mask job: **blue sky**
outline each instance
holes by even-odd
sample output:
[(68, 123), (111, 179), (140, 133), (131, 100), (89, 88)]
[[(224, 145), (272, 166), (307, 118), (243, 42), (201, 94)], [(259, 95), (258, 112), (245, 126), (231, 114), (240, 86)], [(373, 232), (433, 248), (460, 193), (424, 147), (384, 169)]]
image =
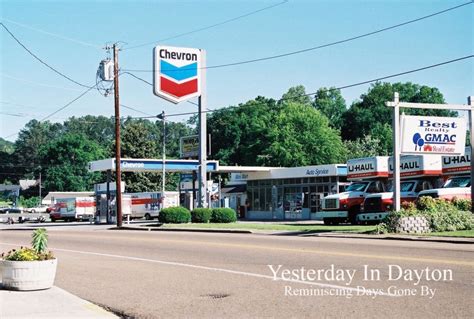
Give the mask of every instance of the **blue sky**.
[[(124, 48), (148, 42), (156, 43), (120, 52), (120, 69), (152, 69), (152, 50), (158, 40), (220, 22), (280, 2), (276, 1), (12, 1), (2, 0), (0, 9), (2, 21), (18, 39), (41, 58), (76, 81), (89, 85), (94, 83), (98, 64), (107, 54), (102, 48), (106, 42), (124, 41)], [(213, 109), (237, 104), (261, 95), (278, 99), (289, 87), (302, 84), (309, 93), (323, 86), (341, 86), (445, 61), (473, 53), (473, 21), (474, 3), (435, 17), (369, 37), (314, 51), (268, 61), (209, 70), (207, 76), (208, 108)], [(445, 1), (416, 0), (412, 1), (305, 1), (292, 0), (271, 9), (210, 29), (167, 41), (161, 44), (207, 49), (207, 65), (217, 65), (278, 54), (335, 41), (392, 25), (461, 4), (469, 0)], [(0, 138), (15, 134), (33, 117), (42, 118), (77, 97), (84, 89), (55, 74), (30, 56), (2, 29), (1, 33), (0, 96)], [(465, 104), (468, 95), (474, 95), (473, 59), (391, 79), (390, 82), (406, 81), (438, 87), (444, 95), (447, 102)], [(150, 114), (192, 112), (197, 108), (187, 102), (175, 105), (153, 95), (151, 87), (124, 74), (120, 80), (121, 102)], [(82, 116), (87, 114), (112, 116), (114, 108), (112, 96), (105, 98), (94, 90), (50, 119), (61, 122), (71, 116)], [(369, 84), (341, 91), (348, 105), (369, 89)], [(142, 116), (134, 111), (122, 108), (121, 115)], [(135, 73), (151, 82), (152, 72)], [(183, 117), (173, 119), (181, 122), (187, 118)], [(17, 135), (7, 138), (13, 142)], [(22, 116), (10, 116), (4, 112)]]

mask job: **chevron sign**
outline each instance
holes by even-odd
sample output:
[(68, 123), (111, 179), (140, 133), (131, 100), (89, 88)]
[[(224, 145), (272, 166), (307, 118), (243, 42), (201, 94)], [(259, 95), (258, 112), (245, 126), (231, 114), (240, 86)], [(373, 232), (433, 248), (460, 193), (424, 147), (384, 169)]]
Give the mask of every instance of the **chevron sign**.
[(162, 46), (158, 46), (154, 48), (154, 94), (176, 104), (197, 96), (201, 95), (201, 53), (200, 49)]

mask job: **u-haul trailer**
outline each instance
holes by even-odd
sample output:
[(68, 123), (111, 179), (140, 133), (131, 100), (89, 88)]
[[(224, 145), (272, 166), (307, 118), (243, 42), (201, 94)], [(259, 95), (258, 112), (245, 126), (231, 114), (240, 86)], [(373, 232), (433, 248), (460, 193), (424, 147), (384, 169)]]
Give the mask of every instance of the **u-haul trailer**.
[(337, 224), (343, 222), (349, 222), (353, 224), (357, 223), (357, 216), (360, 212), (361, 205), (366, 197), (370, 194), (384, 192), (386, 189), (386, 184), (389, 173), (388, 170), (388, 156), (378, 156), (356, 159), (352, 159), (347, 162), (347, 180), (352, 182), (344, 192), (327, 196), (323, 199), (321, 212), (317, 213), (317, 220), (323, 220), (325, 224)]
[[(441, 157), (436, 155), (407, 155), (400, 158), (400, 170), (401, 184), (400, 188), (401, 202), (414, 202), (418, 197), (419, 192), (437, 187), (440, 183), (440, 177), (442, 173)], [(362, 222), (375, 221), (379, 221), (386, 217), (389, 211), (393, 210), (393, 186), (391, 181), (387, 192), (371, 194), (366, 197), (361, 208), (361, 214), (359, 214), (357, 219)], [(389, 177), (393, 179), (393, 159), (389, 158)]]
[(466, 147), (464, 155), (458, 156), (442, 156), (442, 169), (443, 175), (446, 181), (442, 187), (434, 189), (423, 191), (419, 193), (419, 197), (426, 196), (437, 198), (441, 198), (449, 200), (456, 199), (471, 199), (471, 147)]

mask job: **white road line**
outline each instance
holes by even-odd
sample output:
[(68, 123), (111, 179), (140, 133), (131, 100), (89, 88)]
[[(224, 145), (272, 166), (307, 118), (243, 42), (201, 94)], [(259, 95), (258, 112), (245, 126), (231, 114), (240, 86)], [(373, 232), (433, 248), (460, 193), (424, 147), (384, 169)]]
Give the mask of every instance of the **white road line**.
[[(354, 292), (358, 292), (364, 295), (368, 293), (362, 289), (353, 287), (335, 285), (298, 280), (286, 280), (282, 278), (275, 280), (273, 276), (227, 269), (219, 268), (197, 265), (175, 262), (166, 261), (136, 257), (127, 256), (92, 252), (57, 248), (50, 248), (54, 251), (59, 251), (90, 255), (139, 261), (167, 265), (191, 268), (212, 271), (233, 274), (259, 278), (269, 279), (273, 281), (279, 281), (303, 284), (327, 288), (339, 289)], [(374, 290), (372, 295), (377, 295), (393, 297), (399, 297), (396, 295)], [(0, 245), (18, 245), (11, 243), (4, 243), (0, 242)]]

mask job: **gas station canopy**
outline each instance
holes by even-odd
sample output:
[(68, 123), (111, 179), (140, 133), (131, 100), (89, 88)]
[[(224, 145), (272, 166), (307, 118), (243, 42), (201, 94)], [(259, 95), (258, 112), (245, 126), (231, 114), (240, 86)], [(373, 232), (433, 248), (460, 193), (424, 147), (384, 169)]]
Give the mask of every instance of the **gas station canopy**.
[[(121, 161), (121, 170), (124, 172), (155, 172), (159, 173), (162, 172), (163, 166), (163, 159), (131, 159), (123, 158)], [(270, 171), (273, 167), (259, 167), (237, 166), (220, 166), (218, 161), (207, 160), (207, 171), (212, 172), (228, 173), (235, 172), (261, 172)], [(199, 160), (187, 160), (171, 159), (169, 160), (165, 160), (165, 171), (170, 172), (188, 172), (197, 171), (199, 167)], [(90, 172), (107, 171), (115, 171), (116, 164), (114, 158), (107, 159), (89, 162), (88, 168)]]

